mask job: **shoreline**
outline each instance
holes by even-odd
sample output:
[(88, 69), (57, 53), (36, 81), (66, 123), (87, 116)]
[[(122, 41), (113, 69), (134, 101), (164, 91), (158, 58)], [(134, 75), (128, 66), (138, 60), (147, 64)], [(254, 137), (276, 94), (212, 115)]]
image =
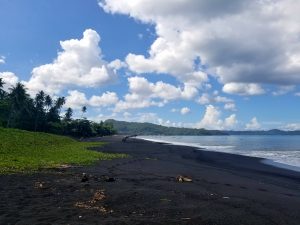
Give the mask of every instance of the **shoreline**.
[[(38, 173), (30, 175), (20, 174), (0, 176), (0, 194), (2, 200), (0, 204), (0, 225), (16, 224), (20, 225), (37, 224), (70, 224), (74, 225), (91, 224), (170, 224), (237, 225), (298, 225), (300, 221), (300, 173), (282, 169), (262, 164), (257, 159), (244, 156), (216, 152), (200, 151), (192, 147), (168, 145), (130, 138), (126, 142), (122, 142), (122, 136), (102, 137), (97, 140), (107, 142), (106, 146), (91, 148), (95, 151), (129, 154), (129, 158), (106, 161), (100, 161), (93, 166), (60, 169), (44, 170)], [(192, 182), (177, 182), (178, 175), (191, 177)], [(81, 182), (83, 172), (88, 176), (87, 182)], [(109, 182), (105, 177), (112, 178)]]
[[(191, 144), (184, 142), (175, 142), (163, 140), (149, 138), (143, 138), (147, 136), (141, 136), (143, 137), (136, 136), (135, 138), (139, 139), (156, 143), (160, 143), (172, 145), (192, 147), (197, 148), (197, 149), (202, 151), (217, 152), (226, 153), (228, 154), (246, 156), (251, 158), (255, 158), (260, 160), (262, 164), (264, 164), (278, 168), (285, 169), (297, 172), (300, 172), (300, 166), (297, 166), (281, 162), (276, 161), (273, 159), (262, 157), (245, 154), (241, 153), (241, 154), (234, 152), (218, 151), (218, 147), (216, 146), (212, 147), (209, 149), (204, 147), (197, 144)], [(222, 149), (227, 149), (225, 148), (227, 147), (235, 147), (233, 146), (227, 146), (224, 148), (222, 145)], [(217, 150), (212, 150), (215, 149)]]

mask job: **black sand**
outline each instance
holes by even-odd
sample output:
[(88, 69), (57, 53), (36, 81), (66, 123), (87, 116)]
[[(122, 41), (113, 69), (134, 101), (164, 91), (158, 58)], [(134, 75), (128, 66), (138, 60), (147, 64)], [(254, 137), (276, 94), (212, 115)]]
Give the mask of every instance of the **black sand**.
[[(128, 153), (131, 158), (100, 162), (96, 165), (88, 167), (70, 168), (42, 171), (32, 175), (12, 175), (0, 176), (0, 225), (16, 224), (21, 225), (50, 224), (54, 225), (95, 224), (167, 224), (245, 225), (266, 225), (270, 224), (283, 225), (300, 225), (300, 173), (285, 170), (261, 164), (258, 159), (221, 153), (200, 151), (190, 147), (165, 145), (130, 138), (126, 143), (121, 143), (121, 137), (115, 136), (101, 139), (110, 143), (106, 146), (95, 150), (111, 152)], [(175, 178), (179, 175), (192, 177), (192, 182), (179, 183)], [(88, 178), (87, 182), (81, 182), (82, 173), (86, 173)]]

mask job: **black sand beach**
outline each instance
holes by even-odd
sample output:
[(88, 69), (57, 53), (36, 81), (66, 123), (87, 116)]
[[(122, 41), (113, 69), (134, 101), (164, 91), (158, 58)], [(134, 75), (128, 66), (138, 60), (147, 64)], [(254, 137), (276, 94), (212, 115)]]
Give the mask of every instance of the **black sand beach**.
[[(0, 175), (0, 225), (21, 225), (50, 224), (54, 225), (93, 224), (185, 224), (226, 225), (300, 225), (300, 173), (277, 168), (259, 163), (260, 159), (214, 152), (200, 151), (191, 147), (167, 145), (135, 139), (130, 139), (124, 144), (119, 136), (100, 138), (108, 143), (105, 147), (94, 150), (109, 152), (128, 153), (130, 158), (107, 161), (102, 161), (90, 167), (62, 168), (42, 171), (31, 175)], [(190, 177), (192, 182), (178, 182), (176, 177), (180, 175)], [(81, 182), (83, 173), (87, 174), (87, 181)]]

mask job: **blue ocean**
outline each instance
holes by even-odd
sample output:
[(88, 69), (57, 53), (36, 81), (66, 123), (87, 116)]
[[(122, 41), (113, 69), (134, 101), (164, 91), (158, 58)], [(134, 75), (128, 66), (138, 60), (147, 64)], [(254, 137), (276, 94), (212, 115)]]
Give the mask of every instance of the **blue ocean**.
[(300, 171), (300, 136), (294, 135), (232, 135), (228, 136), (137, 136), (139, 138), (156, 142), (162, 142), (170, 144), (190, 146), (196, 147), (203, 150), (215, 151), (236, 154), (262, 158), (262, 162), (268, 164), (293, 170)]

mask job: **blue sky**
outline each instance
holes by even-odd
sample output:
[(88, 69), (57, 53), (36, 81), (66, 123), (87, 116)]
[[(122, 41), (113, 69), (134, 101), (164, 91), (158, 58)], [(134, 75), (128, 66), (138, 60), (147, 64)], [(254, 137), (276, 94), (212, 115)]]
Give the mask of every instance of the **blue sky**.
[(105, 0), (101, 1), (93, 0), (54, 0), (50, 1), (30, 0), (0, 0), (0, 75), (6, 83), (6, 88), (18, 81), (23, 82), (32, 96), (41, 89), (54, 96), (65, 96), (67, 100), (66, 107), (71, 107), (77, 112), (85, 104), (88, 108), (88, 119), (103, 120), (110, 118), (132, 121), (151, 122), (169, 126), (204, 127), (210, 129), (228, 129), (249, 130), (278, 128), (287, 129), (300, 129), (300, 43), (300, 18), (296, 12), (300, 8), (300, 4), (295, 0), (259, 1), (248, 0), (219, 3), (207, 0), (166, 1), (160, 2), (145, 0)]

